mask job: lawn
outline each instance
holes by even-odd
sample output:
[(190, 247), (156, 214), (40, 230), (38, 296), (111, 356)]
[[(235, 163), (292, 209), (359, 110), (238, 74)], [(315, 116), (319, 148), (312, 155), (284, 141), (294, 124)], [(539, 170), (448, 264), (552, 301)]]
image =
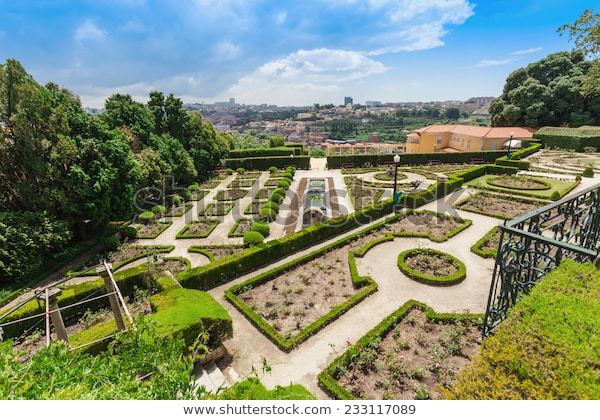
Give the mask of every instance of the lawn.
[(511, 177), (516, 180), (525, 179), (542, 182), (550, 188), (535, 190), (507, 188), (489, 184), (504, 177), (495, 175), (485, 175), (465, 183), (466, 186), (493, 191), (519, 195), (548, 200), (552, 199), (554, 193), (557, 192), (562, 197), (569, 193), (574, 188), (578, 185), (578, 182), (574, 181), (561, 180), (549, 178), (533, 177)]

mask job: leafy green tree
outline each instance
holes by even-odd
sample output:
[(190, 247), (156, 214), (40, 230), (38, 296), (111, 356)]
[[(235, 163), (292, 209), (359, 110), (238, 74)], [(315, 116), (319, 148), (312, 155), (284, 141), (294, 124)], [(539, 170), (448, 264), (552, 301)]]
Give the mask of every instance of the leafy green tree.
[(283, 136), (279, 134), (275, 135), (270, 138), (270, 147), (280, 147), (284, 146), (285, 142), (285, 140)]
[(219, 165), (221, 160), (227, 156), (228, 151), (227, 142), (227, 138), (216, 131), (210, 122), (203, 119), (199, 113), (190, 113), (186, 136), (187, 149), (194, 163), (198, 176), (204, 178), (208, 177), (208, 173), (215, 167)]
[(457, 108), (451, 107), (446, 110), (445, 113), (446, 118), (453, 120), (458, 120), (460, 117), (460, 110)]
[(102, 120), (106, 122), (110, 129), (121, 128), (128, 128), (134, 135), (137, 144), (131, 146), (137, 151), (148, 144), (150, 136), (155, 130), (155, 121), (152, 112), (144, 105), (133, 100), (130, 95), (115, 94), (108, 98), (105, 103), (105, 110), (101, 115)]

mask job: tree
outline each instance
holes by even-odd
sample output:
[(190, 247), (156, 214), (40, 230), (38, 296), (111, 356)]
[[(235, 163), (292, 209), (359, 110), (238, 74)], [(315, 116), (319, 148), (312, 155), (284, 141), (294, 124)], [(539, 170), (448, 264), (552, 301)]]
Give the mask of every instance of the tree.
[(270, 138), (270, 147), (280, 147), (284, 146), (285, 142), (285, 140), (283, 136), (279, 134)]
[(448, 108), (445, 112), (446, 119), (447, 118), (453, 120), (458, 120), (460, 117), (460, 110), (457, 108)]
[(592, 111), (597, 109), (600, 95), (596, 94), (585, 96), (582, 89), (585, 78), (591, 68), (591, 63), (585, 59), (581, 51), (554, 53), (539, 61), (514, 71), (508, 76), (501, 96), (492, 102), (490, 109), (491, 117), (493, 126), (507, 126), (518, 125), (534, 127), (539, 127), (545, 125), (568, 125), (577, 126), (587, 123), (600, 123), (600, 115)]
[(199, 113), (194, 112), (189, 114), (189, 122), (186, 135), (187, 143), (187, 148), (199, 176), (203, 178), (207, 177), (209, 172), (215, 167), (219, 165), (221, 160), (227, 156), (228, 150), (226, 137), (216, 131), (210, 122), (203, 120)]
[(133, 100), (130, 95), (114, 94), (105, 101), (105, 110), (101, 115), (101, 119), (112, 129), (124, 127), (130, 129), (135, 136), (134, 150), (138, 151), (143, 147), (148, 145), (151, 134), (155, 132), (155, 122), (154, 117), (148, 108), (144, 105)]

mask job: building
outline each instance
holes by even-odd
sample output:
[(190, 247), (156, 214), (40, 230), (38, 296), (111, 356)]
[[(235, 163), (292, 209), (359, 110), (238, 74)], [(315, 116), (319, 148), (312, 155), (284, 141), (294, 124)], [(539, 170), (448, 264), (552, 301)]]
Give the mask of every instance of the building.
[(457, 152), (465, 152), (499, 150), (503, 149), (505, 144), (511, 136), (511, 132), (514, 139), (521, 140), (528, 140), (533, 137), (533, 133), (526, 129), (519, 127), (488, 127), (461, 125), (432, 125), (409, 132), (407, 136), (407, 153)]
[(229, 105), (232, 107), (236, 106), (235, 105), (235, 99), (234, 97), (230, 97), (229, 100)]
[(381, 101), (369, 100), (368, 99), (365, 103), (366, 106), (369, 107), (376, 107), (381, 106)]
[(351, 97), (344, 97), (344, 106), (348, 108), (348, 107), (352, 108), (353, 106), (353, 98)]

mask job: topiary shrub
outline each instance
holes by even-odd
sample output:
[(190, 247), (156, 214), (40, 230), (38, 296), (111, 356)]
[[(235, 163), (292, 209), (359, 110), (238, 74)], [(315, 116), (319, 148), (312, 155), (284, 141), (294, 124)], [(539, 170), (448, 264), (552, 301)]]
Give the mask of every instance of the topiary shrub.
[(272, 194), (276, 194), (274, 193), (281, 195), (283, 197), (285, 197), (286, 193), (286, 190), (282, 188), (276, 188), (270, 193)]
[(121, 233), (121, 238), (124, 239), (128, 238), (129, 239), (133, 239), (137, 238), (137, 229), (131, 226), (121, 226), (119, 229), (120, 235)]
[(249, 246), (253, 246), (258, 245), (264, 242), (264, 237), (261, 233), (254, 231), (249, 231), (244, 233), (243, 241), (245, 245)]
[(293, 176), (291, 174), (287, 173), (285, 173), (283, 178), (284, 180), (288, 180), (290, 182), (290, 186), (293, 180)]
[(161, 205), (156, 205), (152, 207), (152, 212), (159, 217), (165, 214), (167, 210), (165, 206)]
[(296, 168), (293, 166), (288, 166), (286, 169), (286, 171), (290, 171), (293, 174), (295, 174)]
[(243, 168), (238, 168), (236, 171), (237, 173), (241, 175), (245, 173), (245, 169)]
[(575, 180), (579, 182), (580, 181), (582, 180), (582, 176), (581, 175), (577, 175), (575, 179)]
[(269, 169), (269, 172), (272, 174), (276, 172), (277, 171), (277, 167), (273, 166), (272, 165)]
[(274, 209), (268, 206), (263, 206), (260, 211), (260, 215), (268, 221), (270, 222), (276, 219), (277, 213)]
[[(453, 285), (462, 282), (466, 277), (466, 266), (461, 261), (449, 254), (433, 249), (410, 249), (399, 253), (397, 263), (400, 271), (410, 278), (414, 280), (428, 285), (441, 286)], [(407, 262), (408, 258), (422, 256), (426, 258), (436, 258), (445, 266), (452, 265), (456, 268), (454, 272), (446, 275), (437, 275), (431, 274), (412, 268)], [(428, 267), (433, 266), (430, 259)]]
[(269, 236), (270, 232), (270, 227), (268, 223), (264, 222), (254, 222), (251, 227), (251, 231), (254, 231), (259, 233), (264, 237), (265, 237)]
[(154, 222), (155, 218), (155, 214), (151, 211), (145, 211), (138, 215), (140, 221), (143, 223), (148, 224)]
[(229, 168), (228, 167), (225, 171), (226, 175), (232, 175), (233, 173), (233, 169)]
[(273, 201), (268, 201), (262, 206), (265, 207), (269, 207), (276, 211), (277, 212), (279, 212), (279, 204)]
[(583, 177), (592, 178), (594, 177), (594, 171), (592, 167), (590, 166), (589, 166), (585, 168), (582, 174)]
[(280, 180), (277, 185), (278, 188), (283, 188), (287, 190), (290, 186), (290, 182), (286, 179), (285, 178), (281, 180)]
[(181, 204), (181, 197), (177, 194), (171, 194), (166, 197), (166, 199), (167, 203), (171, 206), (179, 207)]
[(194, 183), (188, 186), (188, 190), (192, 192), (200, 190), (200, 186), (196, 183)]
[(119, 239), (117, 235), (110, 235), (112, 236), (105, 237), (102, 241), (104, 249), (110, 251), (118, 250), (120, 243)]
[(192, 195), (190, 191), (183, 191), (181, 194), (184, 200), (187, 201), (191, 201), (192, 197)]
[(551, 195), (550, 199), (554, 201), (559, 200), (561, 197), (560, 193), (558, 191), (554, 191)]
[(281, 195), (277, 193), (272, 193), (270, 197), (270, 201), (279, 204), (283, 201), (284, 197)]

